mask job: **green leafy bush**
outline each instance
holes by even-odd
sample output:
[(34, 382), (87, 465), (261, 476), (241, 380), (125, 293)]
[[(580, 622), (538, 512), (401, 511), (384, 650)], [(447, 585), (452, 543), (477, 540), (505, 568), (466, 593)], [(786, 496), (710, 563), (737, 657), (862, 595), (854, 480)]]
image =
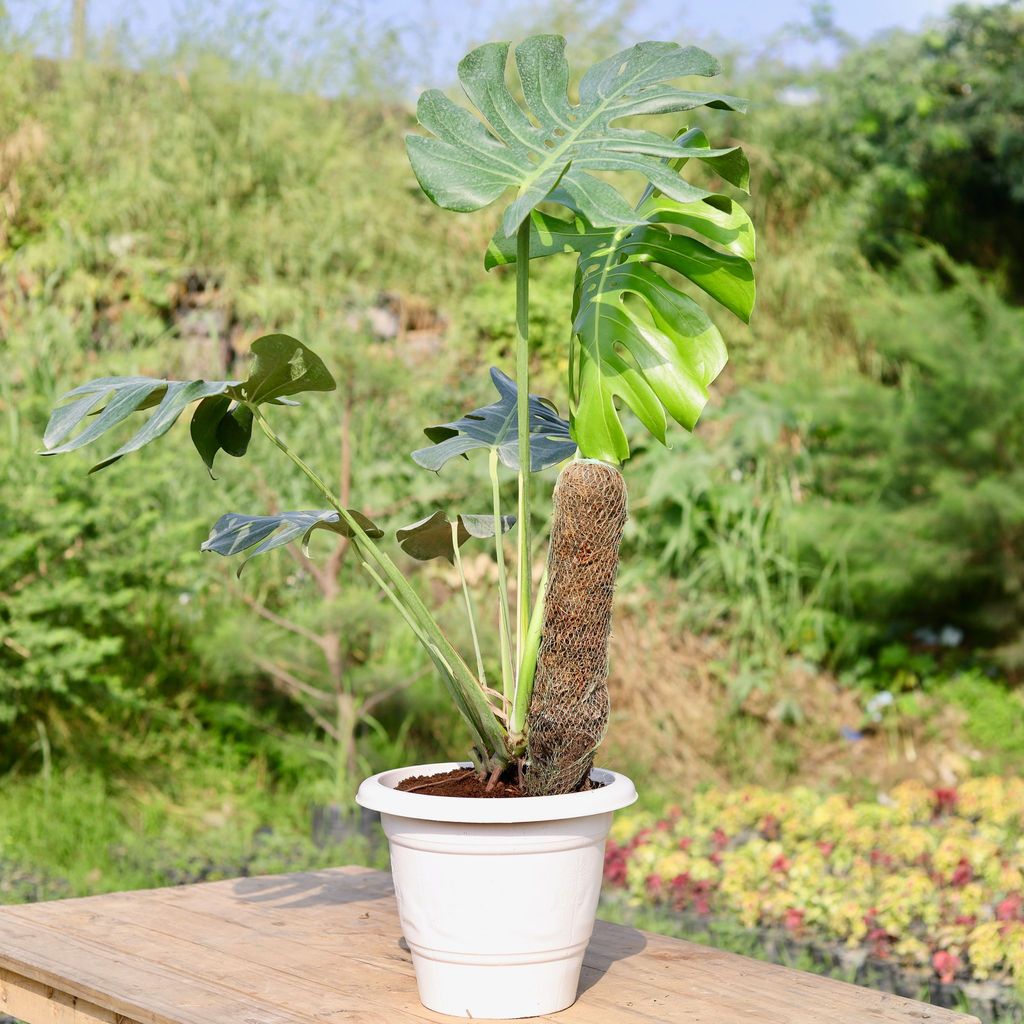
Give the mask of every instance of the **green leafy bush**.
[(836, 217), (833, 233), (860, 246), (872, 260), (893, 264), (922, 237), (941, 244), (957, 259), (1000, 272), (1009, 291), (1020, 300), (1024, 246), (1024, 146), (1019, 126), (1024, 107), (1024, 11), (1013, 0), (991, 4), (959, 4), (945, 17), (918, 33), (892, 32), (863, 47), (842, 43), (846, 51), (837, 66), (798, 75), (769, 66), (761, 68), (762, 80), (775, 85), (765, 100), (770, 108), (763, 122), (764, 142), (771, 152), (790, 151), (766, 167), (766, 189), (776, 200), (779, 215), (816, 201)]
[(861, 369), (822, 380), (793, 371), (787, 380), (737, 391), (719, 413), (717, 425), (674, 473), (654, 450), (643, 456), (649, 475), (644, 500), (658, 510), (635, 539), (692, 584), (711, 617), (730, 621), (760, 645), (772, 637), (819, 660), (842, 660), (919, 628), (959, 627), (970, 646), (991, 649), (1011, 668), (1019, 667), (1024, 636), (1024, 419), (1020, 414), (1019, 381), (1024, 378), (1024, 313), (1001, 300), (993, 287), (938, 254), (922, 253), (872, 293), (861, 294), (855, 322)]

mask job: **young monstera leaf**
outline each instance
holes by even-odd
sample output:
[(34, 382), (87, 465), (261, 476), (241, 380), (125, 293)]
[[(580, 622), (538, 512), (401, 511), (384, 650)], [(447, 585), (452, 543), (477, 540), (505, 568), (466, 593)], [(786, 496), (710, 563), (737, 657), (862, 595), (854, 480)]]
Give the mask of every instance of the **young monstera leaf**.
[(697, 201), (710, 193), (684, 181), (666, 161), (692, 156), (715, 163), (717, 173), (738, 185), (746, 185), (746, 163), (733, 149), (714, 150), (686, 139), (670, 140), (654, 132), (616, 126), (624, 118), (681, 111), (703, 106), (742, 110), (745, 102), (729, 95), (684, 90), (671, 83), (692, 76), (709, 77), (720, 73), (719, 63), (705, 51), (668, 42), (642, 42), (592, 66), (580, 79), (578, 104), (568, 98), (569, 70), (562, 36), (540, 35), (528, 38), (515, 48), (515, 62), (527, 109), (520, 106), (505, 83), (508, 43), (489, 43), (469, 52), (457, 68), (462, 88), (487, 124), (434, 89), (421, 94), (417, 109), (418, 121), (432, 136), (409, 135), (406, 140), (410, 161), (423, 191), (437, 206), (466, 213), (487, 206), (512, 189), (515, 196), (503, 213), (502, 231), (511, 237), (530, 212), (559, 186), (571, 205), (597, 226), (637, 224), (636, 209), (613, 187), (592, 171), (637, 172), (664, 194), (681, 202)]
[[(325, 530), (350, 538), (354, 532), (335, 510), (316, 511), (291, 511), (268, 515), (246, 515), (238, 513), (228, 513), (220, 517), (211, 529), (209, 537), (201, 546), (201, 550), (229, 556), (248, 550), (248, 555), (239, 565), (235, 575), (240, 576), (244, 567), (251, 558), (283, 546), (301, 537), (304, 552), (308, 554), (309, 541), (314, 531)], [(356, 510), (348, 510), (350, 514), (369, 537), (377, 539), (383, 536), (383, 531), (364, 515)]]
[[(452, 564), (455, 560), (452, 522), (443, 511), (438, 510), (426, 517), (397, 531), (396, 536), (406, 554), (418, 560), (425, 561), (444, 556)], [(471, 538), (484, 539), (495, 536), (495, 519), (493, 515), (473, 515), (459, 514), (457, 518), (457, 536), (459, 548)], [(502, 533), (508, 532), (515, 524), (516, 516), (504, 515), (499, 518)]]
[(293, 404), (287, 396), (309, 391), (331, 391), (337, 385), (319, 357), (302, 343), (282, 333), (258, 338), (252, 345), (253, 361), (245, 381), (178, 381), (141, 377), (107, 377), (88, 382), (65, 394), (52, 414), (44, 433), (44, 456), (71, 452), (95, 441), (139, 411), (154, 410), (138, 431), (116, 450), (92, 467), (91, 473), (103, 468), (165, 434), (190, 404), (199, 401), (191, 426), (192, 441), (210, 470), (220, 449), (238, 457), (246, 452), (252, 429), (251, 407), (263, 404)]
[[(754, 228), (739, 204), (724, 196), (713, 196), (691, 203), (680, 203), (664, 195), (652, 192), (636, 207), (640, 224), (626, 228), (595, 228), (580, 213), (570, 221), (536, 211), (531, 214), (530, 258), (573, 250), (579, 254), (569, 361), (571, 433), (583, 456), (611, 462), (626, 461), (630, 450), (615, 401), (622, 401), (663, 444), (666, 440), (667, 415), (691, 431), (708, 399), (708, 387), (724, 366), (728, 355), (720, 332), (702, 308), (659, 269), (671, 271), (688, 280), (746, 323), (754, 305)], [(516, 248), (498, 233), (492, 241), (485, 262), (490, 267), (516, 261)]]
[[(437, 472), (452, 458), (477, 449), (496, 450), (501, 463), (512, 469), (519, 469), (517, 397), (516, 384), (497, 368), (491, 368), (491, 378), (500, 397), (498, 402), (465, 414), (455, 421), (426, 428), (424, 432), (434, 445), (412, 452), (412, 458), (418, 465)], [(569, 423), (559, 417), (553, 404), (532, 393), (529, 398), (530, 463), (533, 473), (548, 468), (572, 456), (577, 448), (570, 436)]]

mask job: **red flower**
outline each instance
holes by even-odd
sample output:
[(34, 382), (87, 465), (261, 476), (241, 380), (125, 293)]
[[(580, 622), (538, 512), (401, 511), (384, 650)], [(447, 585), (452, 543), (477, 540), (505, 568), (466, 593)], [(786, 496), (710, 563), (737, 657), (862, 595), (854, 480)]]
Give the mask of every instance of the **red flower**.
[(785, 928), (792, 933), (797, 933), (801, 931), (804, 923), (805, 911), (797, 908), (788, 908), (785, 913), (783, 923)]
[(958, 957), (947, 951), (938, 951), (933, 954), (932, 965), (941, 982), (947, 984), (952, 983), (961, 964)]
[(650, 828), (643, 828), (630, 840), (629, 849), (634, 849), (646, 842), (652, 831)]
[(710, 898), (712, 883), (706, 880), (698, 881), (694, 886), (694, 907), (698, 914), (705, 915), (709, 914), (711, 909), (710, 904)]
[(684, 872), (674, 878), (671, 883), (672, 897), (672, 904), (674, 908), (679, 911), (685, 910), (688, 906), (691, 900), (691, 879), (688, 873)]
[(728, 845), (729, 839), (725, 833), (720, 827), (716, 827), (711, 837), (711, 842), (716, 851), (722, 851)]
[(609, 839), (606, 846), (604, 860), (604, 877), (611, 886), (625, 887), (627, 879), (627, 863), (626, 850), (618, 845), (614, 840)]
[(959, 863), (952, 873), (950, 880), (951, 884), (956, 887), (962, 887), (972, 881), (973, 877), (973, 872), (969, 862), (965, 859), (961, 859)]
[(661, 877), (655, 874), (649, 874), (646, 879), (646, 887), (647, 895), (652, 899), (657, 900), (662, 897), (663, 883)]
[(880, 959), (887, 959), (890, 954), (890, 937), (884, 928), (876, 927), (869, 931), (867, 937), (872, 944), (872, 955)]
[(955, 809), (958, 799), (958, 794), (956, 788), (952, 787), (938, 787), (933, 792), (933, 813), (937, 816), (946, 813), (952, 813)]
[(781, 854), (771, 863), (771, 870), (775, 872), (786, 873), (790, 870), (791, 863), (788, 858)]
[(763, 837), (773, 841), (778, 839), (781, 831), (779, 820), (772, 814), (768, 814), (763, 819), (760, 826), (760, 831)]
[(684, 837), (679, 840), (678, 846), (681, 850), (686, 851), (691, 847), (693, 840), (689, 837)]
[(817, 846), (824, 857), (828, 858), (834, 850), (836, 844), (826, 841), (818, 841)]
[(1024, 920), (1024, 896), (1020, 893), (1012, 893), (1005, 898), (997, 905), (996, 912), (996, 920), (1005, 921)]

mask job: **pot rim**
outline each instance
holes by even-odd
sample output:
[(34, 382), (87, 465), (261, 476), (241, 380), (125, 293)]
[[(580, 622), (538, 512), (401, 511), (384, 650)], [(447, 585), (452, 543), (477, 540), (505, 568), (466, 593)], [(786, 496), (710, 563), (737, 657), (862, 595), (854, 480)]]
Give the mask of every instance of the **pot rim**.
[(357, 790), (356, 801), (360, 806), (383, 813), (419, 820), (464, 823), (525, 823), (577, 818), (616, 811), (637, 801), (637, 793), (632, 781), (624, 775), (601, 768), (592, 769), (590, 778), (602, 784), (600, 788), (585, 792), (550, 796), (507, 798), (444, 797), (400, 791), (395, 788), (402, 780), (413, 776), (438, 774), (458, 768), (473, 767), (469, 762), (447, 762), (412, 766), (384, 771), (365, 779)]

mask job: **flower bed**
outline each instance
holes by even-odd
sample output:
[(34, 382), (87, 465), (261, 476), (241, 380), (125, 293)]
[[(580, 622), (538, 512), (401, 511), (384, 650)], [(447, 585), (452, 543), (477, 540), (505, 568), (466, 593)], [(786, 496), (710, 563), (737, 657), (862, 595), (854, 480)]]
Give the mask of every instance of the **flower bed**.
[(840, 795), (824, 796), (804, 787), (776, 793), (757, 787), (699, 793), (686, 809), (672, 808), (662, 817), (642, 813), (618, 817), (606, 852), (606, 882), (620, 890), (631, 905), (660, 907), (695, 921), (727, 919), (748, 930), (757, 930), (809, 947), (834, 950), (836, 962), (890, 966), (942, 988), (960, 987), (969, 996), (980, 987), (1011, 986), (1024, 993), (1024, 779), (991, 777), (969, 780), (955, 789), (930, 789), (918, 782), (903, 783), (877, 802), (853, 802)]

